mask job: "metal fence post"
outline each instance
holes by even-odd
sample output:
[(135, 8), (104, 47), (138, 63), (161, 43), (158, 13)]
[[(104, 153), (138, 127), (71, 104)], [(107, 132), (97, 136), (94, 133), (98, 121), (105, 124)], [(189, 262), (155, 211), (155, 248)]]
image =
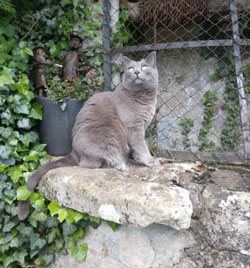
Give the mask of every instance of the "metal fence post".
[(237, 7), (235, 1), (236, 0), (231, 0), (230, 2), (231, 16), (233, 31), (233, 47), (235, 62), (235, 67), (237, 83), (239, 100), (240, 110), (241, 119), (242, 131), (244, 146), (245, 161), (249, 161), (250, 159), (250, 124), (248, 118), (248, 113), (247, 102), (245, 93), (244, 88), (244, 79), (242, 71), (242, 66), (240, 50), (240, 43), (239, 24), (238, 20)]
[(103, 26), (102, 30), (103, 38), (103, 43), (104, 57), (103, 55), (104, 63), (104, 80), (105, 78), (104, 85), (104, 91), (110, 91), (111, 89), (111, 58), (109, 53), (110, 49), (110, 4), (109, 0), (104, 0), (102, 1), (103, 7), (103, 14), (104, 12), (103, 19)]

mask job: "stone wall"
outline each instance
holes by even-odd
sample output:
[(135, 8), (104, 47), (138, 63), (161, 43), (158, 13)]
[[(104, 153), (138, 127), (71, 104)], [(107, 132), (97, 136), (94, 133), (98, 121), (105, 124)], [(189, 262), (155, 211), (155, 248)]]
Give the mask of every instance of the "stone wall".
[[(99, 169), (93, 170), (77, 168), (62, 168), (50, 171), (43, 179), (39, 187), (48, 199), (57, 201), (63, 205), (98, 216), (100, 214), (107, 219), (122, 223), (114, 233), (109, 226), (104, 223), (97, 229), (87, 228), (83, 240), (87, 243), (89, 248), (86, 260), (82, 262), (78, 262), (71, 257), (70, 253), (65, 256), (57, 256), (50, 268), (68, 267), (81, 268), (176, 268), (210, 267), (217, 268), (231, 267), (244, 268), (250, 267), (250, 171), (247, 167), (213, 166), (199, 166), (195, 163), (170, 163), (162, 158), (162, 166), (150, 168), (132, 164), (123, 172), (111, 169)], [(145, 218), (150, 218), (150, 221), (145, 222)]]
[(211, 130), (208, 139), (214, 142), (217, 148), (221, 148), (220, 141), (221, 134), (227, 114), (221, 109), (224, 103), (223, 96), (225, 89), (225, 81), (221, 80), (216, 81), (212, 81), (210, 77), (215, 74), (218, 67), (216, 58), (212, 57), (206, 60), (196, 51), (188, 49), (182, 51), (180, 56), (180, 51), (164, 51), (158, 53), (159, 78), (158, 115), (157, 113), (158, 130), (157, 145), (163, 149), (168, 149), (181, 150), (185, 149), (183, 142), (182, 127), (179, 122), (185, 118), (191, 119), (194, 124), (188, 137), (190, 142), (190, 149), (195, 152), (199, 150), (200, 142), (198, 138), (204, 115), (203, 95), (208, 91), (217, 92), (218, 98), (215, 104), (215, 113), (213, 117)]

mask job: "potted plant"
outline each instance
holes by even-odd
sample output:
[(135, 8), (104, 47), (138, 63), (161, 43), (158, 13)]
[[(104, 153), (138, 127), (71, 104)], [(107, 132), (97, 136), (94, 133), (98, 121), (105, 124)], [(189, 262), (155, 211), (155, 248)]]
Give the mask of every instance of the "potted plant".
[(34, 56), (36, 61), (35, 65), (36, 69), (36, 93), (37, 91), (36, 101), (42, 105), (43, 113), (43, 118), (39, 124), (40, 135), (42, 142), (46, 144), (46, 149), (49, 154), (55, 156), (61, 156), (70, 153), (71, 149), (71, 134), (75, 119), (85, 100), (93, 94), (95, 90), (101, 86), (103, 82), (102, 76), (93, 67), (92, 69), (86, 57), (81, 57), (85, 62), (85, 64), (81, 64), (80, 58), (81, 54), (77, 51), (82, 41), (81, 39), (72, 35), (70, 45), (71, 50), (61, 55), (60, 59), (63, 64), (57, 64), (53, 61), (48, 61), (49, 55), (45, 48), (41, 46), (34, 49)]
[(81, 108), (85, 100), (88, 96), (88, 93), (83, 91), (83, 86), (80, 87), (80, 79), (75, 79), (72, 84), (65, 81), (61, 81), (60, 77), (56, 75), (49, 83), (48, 93), (47, 97), (37, 95), (35, 100), (42, 105), (43, 113), (43, 119), (39, 123), (39, 127), (40, 137), (43, 143), (47, 144), (46, 149), (50, 155), (59, 156), (68, 154), (71, 150), (71, 134), (72, 130), (75, 120), (77, 114)]

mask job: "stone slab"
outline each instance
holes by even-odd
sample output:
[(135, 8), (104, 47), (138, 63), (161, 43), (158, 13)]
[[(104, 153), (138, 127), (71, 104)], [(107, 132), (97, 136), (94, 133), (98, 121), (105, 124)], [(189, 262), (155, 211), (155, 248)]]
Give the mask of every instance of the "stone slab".
[[(185, 169), (183, 165), (164, 163), (158, 167), (148, 167), (132, 164), (124, 172), (113, 169), (89, 169), (68, 167), (55, 169), (50, 171), (45, 175), (40, 184), (40, 190), (48, 200), (54, 200), (67, 207), (98, 217), (121, 224), (134, 224), (143, 227), (156, 223), (170, 226), (177, 230), (189, 228), (191, 222), (192, 208), (192, 204), (189, 197), (189, 192), (184, 188), (174, 185), (172, 182), (178, 180), (178, 172)], [(186, 163), (187, 169), (192, 169)]]

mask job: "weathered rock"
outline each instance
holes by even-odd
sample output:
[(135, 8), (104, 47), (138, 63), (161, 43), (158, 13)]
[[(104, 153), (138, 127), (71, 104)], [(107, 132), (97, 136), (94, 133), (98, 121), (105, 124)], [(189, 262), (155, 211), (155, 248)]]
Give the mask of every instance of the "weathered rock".
[[(122, 198), (117, 196), (123, 195), (122, 191), (117, 191), (120, 186), (126, 193), (133, 183), (138, 189), (138, 193), (143, 189), (155, 189), (146, 185), (159, 185), (165, 192), (165, 187), (172, 189), (186, 189), (190, 194), (190, 198), (193, 205), (193, 211), (191, 225), (188, 230), (176, 230), (168, 226), (153, 224), (144, 228), (134, 225), (128, 224), (120, 225), (115, 233), (104, 222), (96, 231), (90, 227), (86, 229), (86, 234), (83, 240), (88, 244), (89, 248), (86, 261), (82, 263), (74, 260), (70, 254), (66, 256), (58, 256), (51, 268), (68, 267), (83, 268), (174, 268), (227, 268), (231, 267), (250, 268), (250, 180), (250, 169), (243, 167), (225, 166), (223, 170), (213, 166), (202, 166), (197, 168), (195, 163), (165, 163), (161, 166), (153, 168), (132, 165), (124, 173), (112, 170), (99, 170), (97, 174), (103, 178), (102, 183), (94, 179), (89, 190), (94, 192), (93, 189), (103, 187), (103, 203), (105, 204), (108, 195), (116, 195), (120, 203)], [(67, 200), (68, 204), (75, 203), (69, 191), (68, 183), (73, 179), (73, 185), (78, 182), (82, 184), (75, 176), (75, 169), (59, 169), (49, 173), (40, 184), (41, 189), (58, 200)], [(145, 219), (140, 208), (152, 200), (147, 198), (145, 202), (138, 203), (134, 208), (134, 214), (138, 208), (144, 224)], [(118, 188), (110, 189), (106, 187), (106, 181), (116, 181)], [(116, 201), (114, 205), (116, 212), (123, 211)], [(82, 194), (88, 196), (88, 193), (82, 193), (82, 187), (77, 187)], [(153, 202), (159, 202), (155, 194)], [(91, 205), (95, 197), (92, 195), (93, 200), (88, 201)], [(73, 178), (65, 179), (70, 174)], [(76, 189), (73, 193), (78, 198)], [(176, 188), (173, 184), (182, 186)], [(152, 204), (150, 209), (156, 209)], [(124, 190), (124, 183), (128, 189)], [(143, 193), (148, 197), (148, 192)], [(149, 209), (144, 212), (149, 214)], [(61, 183), (61, 187), (55, 185)], [(137, 198), (143, 198), (139, 194)], [(45, 186), (46, 182), (51, 185)], [(155, 214), (152, 210), (150, 215)], [(67, 172), (62, 175), (62, 171)], [(143, 181), (146, 177), (148, 181)], [(94, 187), (94, 183), (99, 184)], [(62, 192), (57, 192), (59, 188)], [(133, 219), (137, 219), (137, 214)], [(148, 186), (145, 188), (141, 185)]]
[[(171, 183), (171, 177), (177, 176), (173, 165), (165, 164), (159, 167), (154, 167), (150, 168), (138, 165), (130, 166), (123, 172), (113, 169), (93, 169), (71, 168), (63, 168), (52, 170), (46, 174), (40, 185), (40, 191), (44, 193), (49, 200), (55, 200), (63, 205), (85, 213), (121, 224), (132, 223), (144, 227), (154, 223), (168, 225), (178, 230), (189, 228), (191, 220), (192, 210), (192, 205), (190, 200), (188, 191)], [(162, 176), (163, 182), (154, 182), (154, 177)]]
[(50, 268), (72, 267), (77, 268), (150, 268), (157, 268), (161, 267), (168, 268), (174, 267), (179, 261), (186, 247), (190, 247), (194, 242), (189, 232), (185, 231), (177, 231), (164, 225), (156, 225), (150, 226), (144, 229), (124, 225), (119, 227), (117, 231), (113, 232), (109, 226), (104, 223), (96, 230), (91, 228), (87, 228), (84, 240), (88, 245), (89, 249), (85, 262), (79, 262), (68, 256), (60, 256)]
[[(209, 267), (217, 268), (232, 267), (243, 268), (250, 267), (250, 234), (250, 171), (243, 168), (239, 171), (235, 170), (222, 170), (211, 167), (193, 176), (188, 176), (180, 178), (180, 184), (184, 187), (189, 189), (192, 202), (194, 207), (193, 220), (191, 224), (191, 231), (196, 242), (196, 245), (188, 249), (186, 253), (198, 265), (194, 267), (204, 267), (204, 262)], [(233, 169), (232, 166), (227, 168)]]

